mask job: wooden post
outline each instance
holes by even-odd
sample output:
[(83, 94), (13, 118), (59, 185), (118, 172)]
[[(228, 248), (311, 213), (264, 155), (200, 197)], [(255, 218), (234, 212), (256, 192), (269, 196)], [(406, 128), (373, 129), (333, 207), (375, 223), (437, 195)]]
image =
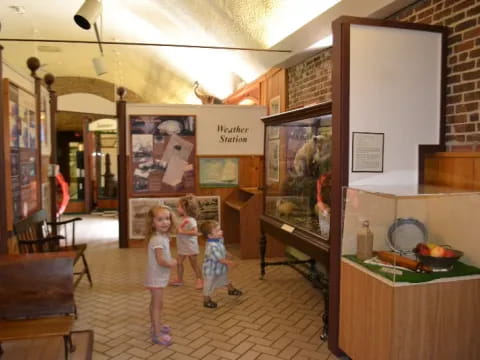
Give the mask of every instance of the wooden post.
[[(57, 98), (56, 91), (52, 87), (55, 81), (55, 76), (49, 73), (44, 76), (44, 81), (47, 87), (49, 93), (50, 115), (50, 130), (49, 128), (51, 139), (51, 151), (50, 155), (49, 166), (56, 166), (57, 162), (57, 155), (56, 122), (57, 102)], [(54, 221), (56, 218), (57, 207), (56, 190), (56, 179), (54, 171), (49, 175), (50, 193), (50, 207), (49, 212), (51, 221)], [(56, 227), (53, 227), (54, 232), (56, 232)]]
[(119, 248), (129, 248), (128, 239), (128, 213), (127, 180), (127, 161), (126, 136), (127, 132), (126, 109), (126, 102), (123, 98), (126, 94), (126, 89), (120, 86), (117, 90), (117, 94), (120, 98), (117, 102), (118, 139), (119, 147), (117, 167), (118, 169), (118, 195), (119, 203), (118, 207), (119, 217)]
[[(4, 149), (9, 138), (4, 130), (9, 128), (8, 123), (5, 127), (5, 125), (8, 120), (8, 116), (5, 120), (3, 104), (4, 106), (4, 94), (3, 71), (3, 63), (2, 56), (3, 46), (0, 45), (0, 115), (0, 122), (1, 126), (0, 131), (0, 169), (5, 169), (5, 153)], [(7, 222), (7, 216), (6, 201), (0, 201), (0, 253), (7, 253), (7, 243), (8, 239)], [(5, 178), (5, 170), (0, 175), (0, 193), (6, 194), (6, 181), (11, 181)]]
[(41, 145), (41, 124), (40, 120), (41, 104), (41, 79), (36, 75), (36, 71), (40, 68), (40, 60), (35, 57), (31, 57), (27, 59), (27, 67), (31, 70), (31, 75), (34, 80), (35, 111), (36, 133), (36, 147), (37, 145), (36, 151), (37, 165), (36, 167), (37, 183), (38, 181), (36, 194), (37, 198), (37, 206), (36, 210), (40, 210), (42, 206), (42, 179), (41, 172), (42, 168)]

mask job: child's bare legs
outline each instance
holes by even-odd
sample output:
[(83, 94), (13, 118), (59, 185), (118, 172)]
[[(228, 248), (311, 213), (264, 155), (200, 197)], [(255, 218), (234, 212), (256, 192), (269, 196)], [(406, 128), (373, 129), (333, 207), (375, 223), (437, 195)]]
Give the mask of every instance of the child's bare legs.
[(176, 286), (183, 285), (184, 266), (183, 263), (185, 259), (185, 255), (177, 255), (177, 276), (176, 280), (174, 280), (169, 284)]
[(201, 289), (203, 288), (203, 284), (202, 275), (200, 268), (197, 262), (197, 255), (191, 255), (189, 256), (188, 257), (189, 261), (194, 272), (197, 280), (196, 283), (196, 287), (197, 289)]
[(161, 323), (161, 314), (163, 307), (163, 288), (154, 288), (150, 290), (151, 294), (150, 313), (153, 332), (153, 335), (157, 336), (161, 335), (162, 324)]

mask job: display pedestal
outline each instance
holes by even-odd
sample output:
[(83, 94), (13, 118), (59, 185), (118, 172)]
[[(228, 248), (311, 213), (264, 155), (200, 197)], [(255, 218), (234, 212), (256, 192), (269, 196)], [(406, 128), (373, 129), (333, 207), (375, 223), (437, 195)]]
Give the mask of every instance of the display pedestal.
[(228, 243), (238, 243), (240, 246), (241, 259), (259, 258), (260, 254), (258, 240), (260, 236), (260, 229), (259, 218), (263, 211), (262, 192), (256, 188), (239, 188), (233, 192), (226, 198), (225, 202), (224, 219), (225, 217), (224, 236)]
[(480, 342), (478, 338), (480, 319), (480, 312), (477, 301), (480, 297), (480, 276), (476, 275), (466, 277), (448, 278), (425, 283), (396, 283), (381, 278), (361, 266), (343, 258), (341, 263), (340, 312), (340, 325), (339, 346), (351, 358), (357, 360), (367, 360), (384, 359), (397, 360), (434, 359), (438, 360), (463, 359), (480, 359)]

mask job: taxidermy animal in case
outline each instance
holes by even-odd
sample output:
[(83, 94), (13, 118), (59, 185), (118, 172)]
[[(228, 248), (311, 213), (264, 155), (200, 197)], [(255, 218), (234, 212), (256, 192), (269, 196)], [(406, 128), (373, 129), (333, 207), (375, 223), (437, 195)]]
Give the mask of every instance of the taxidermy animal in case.
[(321, 171), (321, 167), (327, 166), (330, 160), (331, 152), (331, 137), (326, 135), (319, 135), (313, 136), (296, 152), (293, 165), (295, 176), (315, 176), (324, 171)]
[(296, 208), (296, 206), (293, 202), (289, 201), (281, 200), (277, 203), (277, 207), (278, 215), (282, 217), (287, 217), (291, 216), (293, 212)]
[(202, 104), (223, 104), (223, 101), (213, 95), (203, 94), (199, 91), (199, 85), (198, 81), (195, 81), (193, 86), (195, 95), (201, 100)]

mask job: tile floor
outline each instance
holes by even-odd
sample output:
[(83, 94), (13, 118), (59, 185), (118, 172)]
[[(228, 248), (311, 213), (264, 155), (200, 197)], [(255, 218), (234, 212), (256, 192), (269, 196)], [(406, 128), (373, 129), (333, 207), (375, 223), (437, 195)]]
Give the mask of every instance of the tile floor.
[(172, 327), (174, 343), (168, 347), (152, 344), (149, 335), (149, 292), (142, 287), (146, 260), (145, 248), (118, 249), (117, 240), (118, 223), (113, 217), (85, 216), (85, 221), (77, 229), (78, 240), (88, 241), (87, 257), (95, 285), (90, 288), (86, 279), (81, 282), (75, 293), (79, 316), (75, 324), (76, 330), (93, 329), (95, 336), (93, 360), (177, 359), (182, 360), (198, 359), (207, 360), (225, 359), (252, 360), (290, 359), (301, 360), (312, 359), (319, 360), (337, 358), (328, 351), (327, 344), (320, 340), (322, 324), (323, 301), (320, 291), (314, 288), (297, 271), (285, 266), (268, 267), (265, 280), (259, 280), (259, 260), (238, 260), (237, 265), (229, 274), (233, 284), (245, 293), (240, 297), (227, 296), (226, 291), (218, 290), (214, 298), (220, 306), (216, 309), (203, 308), (201, 291), (194, 289), (194, 281), (191, 268), (186, 264), (186, 285), (182, 287), (170, 287), (166, 289), (164, 314), (165, 322)]

